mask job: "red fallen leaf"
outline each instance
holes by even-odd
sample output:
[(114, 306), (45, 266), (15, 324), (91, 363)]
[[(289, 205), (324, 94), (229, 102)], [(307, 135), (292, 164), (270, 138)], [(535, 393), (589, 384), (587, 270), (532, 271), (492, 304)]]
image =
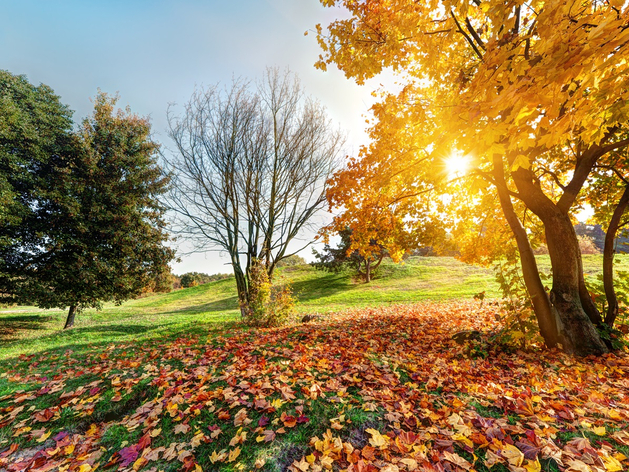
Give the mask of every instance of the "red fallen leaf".
[(18, 444), (14, 443), (6, 450), (4, 452), (0, 453), (0, 458), (5, 458), (12, 454), (18, 449)]
[(220, 420), (228, 421), (230, 418), (230, 413), (224, 410), (219, 410), (217, 415)]
[(37, 411), (34, 415), (35, 420), (39, 422), (48, 422), (54, 415), (54, 413), (49, 409), (47, 408), (42, 411)]
[(516, 445), (524, 455), (525, 458), (532, 461), (536, 460), (538, 454), (541, 450), (541, 448), (536, 446), (532, 442), (527, 439), (523, 439), (516, 442), (515, 446)]
[(142, 450), (146, 448), (151, 445), (151, 440), (150, 433), (147, 431), (140, 439), (137, 444), (139, 450)]
[(94, 388), (90, 389), (89, 394), (91, 396), (93, 396), (100, 392), (101, 389), (98, 387), (92, 387)]
[(454, 443), (452, 440), (438, 439), (434, 441), (434, 447), (440, 449), (448, 449), (448, 450), (452, 448), (452, 451), (449, 452), (454, 452), (452, 447)]
[(487, 439), (482, 433), (474, 432), (470, 437), (474, 444), (484, 447), (488, 446), (490, 444)]
[(120, 465), (123, 467), (127, 467), (134, 462), (137, 458), (139, 453), (137, 445), (133, 445), (124, 448), (117, 452), (121, 459)]
[(414, 444), (418, 437), (416, 434), (410, 431), (402, 431), (398, 436), (403, 443), (410, 445)]
[(262, 415), (258, 421), (258, 426), (261, 427), (267, 426), (270, 422), (269, 418), (264, 415)]
[(265, 399), (256, 399), (254, 402), (254, 406), (256, 409), (263, 410), (265, 409), (269, 406), (269, 402)]
[(292, 415), (288, 415), (284, 412), (282, 412), (280, 419), (283, 422), (284, 426), (291, 428), (295, 426), (297, 422), (296, 418)]
[(300, 415), (296, 420), (298, 424), (304, 424), (309, 422), (309, 418), (304, 415)]
[(53, 437), (53, 439), (57, 442), (58, 442), (67, 437), (68, 437), (68, 433), (64, 431), (62, 431)]
[(376, 449), (371, 446), (367, 445), (362, 449), (361, 455), (362, 453), (363, 458), (369, 461), (374, 460), (375, 458), (375, 450)]

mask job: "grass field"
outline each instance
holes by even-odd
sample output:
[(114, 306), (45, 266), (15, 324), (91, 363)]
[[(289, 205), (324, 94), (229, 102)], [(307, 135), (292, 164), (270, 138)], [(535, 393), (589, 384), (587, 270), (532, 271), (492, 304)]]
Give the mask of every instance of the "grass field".
[[(130, 301), (118, 306), (108, 304), (101, 310), (89, 309), (78, 315), (74, 330), (61, 331), (67, 313), (61, 310), (41, 310), (30, 307), (11, 307), (0, 310), (0, 360), (26, 354), (70, 346), (77, 350), (89, 344), (147, 339), (201, 332), (227, 322), (237, 322), (240, 316), (233, 278), (218, 282)], [(288, 267), (279, 272), (279, 277), (291, 282), (298, 301), (297, 314), (334, 312), (352, 308), (416, 302), (430, 300), (471, 299), (476, 293), (485, 292), (489, 298), (501, 296), (491, 269), (467, 265), (449, 257), (413, 257), (401, 264), (384, 261), (374, 281), (367, 285), (357, 280), (349, 273), (334, 274), (316, 270), (309, 266)], [(585, 273), (593, 280), (601, 271), (601, 255), (584, 256)], [(616, 269), (629, 271), (629, 257), (624, 255), (617, 258)], [(550, 273), (549, 256), (539, 256), (538, 261), (542, 271)]]
[[(279, 275), (291, 281), (300, 301), (296, 320), (304, 313), (324, 314), (318, 321), (275, 329), (253, 329), (240, 324), (233, 278), (80, 313), (74, 329), (61, 331), (66, 312), (20, 307), (4, 310), (0, 316), (0, 472), (49, 470), (214, 471), (320, 472), (324, 470), (383, 471), (519, 472), (572, 471), (616, 472), (629, 469), (629, 356), (621, 352), (595, 360), (578, 361), (556, 351), (502, 351), (482, 342), (458, 345), (451, 334), (468, 328), (488, 332), (498, 327), (497, 306), (477, 302), (472, 296), (484, 290), (489, 298), (499, 296), (491, 270), (469, 266), (450, 258), (411, 258), (403, 266), (384, 262), (379, 276), (370, 285), (354, 280), (351, 275), (322, 273), (308, 266), (285, 268)], [(586, 256), (584, 264), (591, 278), (600, 273), (601, 256)], [(616, 267), (625, 270), (629, 259), (622, 257)], [(540, 257), (540, 267), (548, 266), (548, 257)]]
[[(119, 306), (107, 304), (102, 310), (89, 309), (77, 315), (74, 329), (62, 331), (66, 313), (61, 310), (41, 310), (30, 307), (14, 307), (0, 310), (0, 359), (69, 346), (77, 350), (90, 344), (138, 340), (197, 333), (228, 322), (235, 322), (240, 318), (234, 280), (227, 279), (203, 285), (129, 301)], [(279, 271), (280, 278), (291, 282), (298, 301), (297, 313), (327, 313), (351, 308), (386, 304), (411, 303), (424, 300), (468, 299), (485, 290), (489, 296), (499, 296), (498, 289), (490, 269), (466, 265), (452, 258), (418, 257), (409, 259), (403, 264), (383, 263), (377, 277), (369, 285), (358, 281), (349, 273), (334, 274), (316, 270), (309, 266), (290, 267)]]

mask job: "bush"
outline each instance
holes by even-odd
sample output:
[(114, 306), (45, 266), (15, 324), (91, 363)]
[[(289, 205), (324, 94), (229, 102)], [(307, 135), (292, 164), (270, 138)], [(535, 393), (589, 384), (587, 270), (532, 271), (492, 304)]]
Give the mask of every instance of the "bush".
[(270, 280), (265, 267), (258, 262), (253, 264), (250, 270), (249, 285), (250, 283), (249, 298), (249, 316), (248, 321), (250, 325), (254, 326), (267, 327), (280, 326), (286, 323), (291, 317), (296, 301), (292, 294), (292, 289), (289, 283), (281, 285), (274, 285)]
[(596, 245), (592, 237), (585, 235), (578, 235), (577, 238), (579, 243), (579, 247), (581, 251), (581, 254), (600, 254), (601, 252), (599, 248)]
[(225, 279), (234, 276), (231, 274), (214, 274), (210, 275), (203, 273), (193, 272), (189, 272), (184, 274), (179, 277), (179, 282), (182, 288), (186, 288), (204, 284), (211, 282)]
[(306, 263), (305, 259), (302, 257), (295, 254), (294, 254), (280, 260), (276, 265), (278, 267), (288, 267), (292, 266), (305, 265)]

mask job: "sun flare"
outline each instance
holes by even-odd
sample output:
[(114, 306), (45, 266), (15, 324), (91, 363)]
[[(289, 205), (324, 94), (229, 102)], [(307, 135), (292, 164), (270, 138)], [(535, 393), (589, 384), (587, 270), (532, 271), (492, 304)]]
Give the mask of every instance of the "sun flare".
[(468, 157), (458, 154), (454, 154), (444, 160), (447, 173), (451, 176), (459, 176), (465, 174), (469, 170), (470, 166), (470, 162)]

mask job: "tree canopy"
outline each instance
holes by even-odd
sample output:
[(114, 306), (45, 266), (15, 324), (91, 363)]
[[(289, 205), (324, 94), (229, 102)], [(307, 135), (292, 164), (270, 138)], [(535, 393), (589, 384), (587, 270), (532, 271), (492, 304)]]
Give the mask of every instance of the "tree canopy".
[[(0, 290), (5, 301), (34, 304), (43, 308), (70, 307), (66, 328), (72, 325), (77, 308), (96, 307), (105, 301), (121, 302), (138, 294), (162, 273), (168, 272), (168, 264), (175, 252), (164, 245), (168, 238), (157, 197), (166, 190), (169, 181), (156, 162), (158, 145), (150, 139), (150, 122), (127, 111), (115, 110), (115, 100), (100, 93), (96, 98), (93, 116), (83, 121), (77, 132), (69, 132), (65, 106), (47, 110), (62, 114), (56, 118), (64, 127), (52, 126), (51, 135), (60, 134), (69, 144), (57, 155), (40, 144), (31, 148), (21, 145), (19, 138), (22, 128), (14, 124), (9, 127), (18, 137), (13, 145), (29, 169), (27, 178), (18, 176), (16, 180), (25, 198), (26, 215), (13, 225), (3, 227), (3, 232), (11, 238), (11, 243), (1, 247), (2, 273), (0, 277)], [(28, 109), (31, 102), (19, 101), (20, 106)]]
[(256, 264), (262, 264), (270, 279), (278, 262), (296, 252), (311, 242), (298, 240), (317, 212), (324, 207), (326, 183), (336, 163), (342, 141), (339, 131), (334, 129), (323, 107), (315, 101), (306, 97), (296, 76), (287, 71), (283, 75), (278, 69), (268, 69), (257, 89), (241, 81), (235, 81), (230, 88), (223, 91), (217, 86), (195, 92), (181, 116), (170, 115), (170, 135), (177, 148), (168, 161), (175, 179), (169, 201), (172, 209), (179, 215), (178, 230), (192, 242), (197, 250), (220, 250), (228, 254), (235, 275), (243, 317), (248, 317), (251, 269)]
[[(608, 351), (594, 326), (603, 322), (585, 287), (577, 239), (572, 224), (574, 212), (582, 202), (582, 190), (597, 162), (609, 153), (629, 145), (626, 132), (629, 109), (627, 62), (629, 33), (627, 5), (620, 1), (482, 1), (431, 0), (427, 2), (323, 0), (325, 6), (341, 5), (347, 9), (350, 17), (316, 29), (323, 53), (317, 65), (324, 70), (332, 62), (360, 83), (387, 68), (398, 71), (406, 84), (399, 94), (386, 94), (375, 108), (371, 131), (373, 143), (362, 151), (361, 171), (370, 176), (365, 193), (396, 183), (398, 190), (383, 203), (388, 205), (397, 198), (429, 191), (449, 196), (468, 200), (454, 205), (467, 208), (467, 220), (475, 222), (476, 234), (487, 235), (497, 220), (488, 221), (484, 214), (498, 207), (501, 224), (508, 227), (517, 246), (528, 291), (547, 346), (562, 345), (566, 350), (581, 355)], [(539, 226), (549, 249), (553, 267), (553, 288), (547, 295), (532, 253), (528, 227)], [(470, 168), (453, 189), (445, 163), (455, 152), (467, 158)], [(402, 212), (397, 219), (403, 222), (409, 213)]]

